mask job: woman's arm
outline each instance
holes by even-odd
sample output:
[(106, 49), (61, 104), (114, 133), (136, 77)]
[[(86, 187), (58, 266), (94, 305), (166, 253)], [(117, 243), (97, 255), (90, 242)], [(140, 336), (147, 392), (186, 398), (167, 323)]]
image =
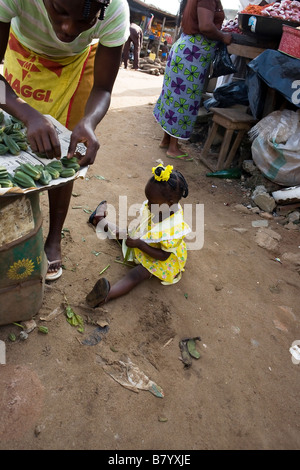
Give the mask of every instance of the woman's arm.
[(68, 156), (72, 157), (76, 149), (77, 143), (84, 142), (87, 147), (86, 155), (81, 159), (80, 164), (85, 165), (91, 164), (95, 161), (96, 154), (100, 146), (94, 132), (96, 127), (106, 114), (111, 102), (111, 95), (114, 83), (118, 72), (121, 59), (122, 50), (122, 46), (109, 48), (99, 44), (96, 52), (94, 68), (94, 84), (86, 104), (85, 111), (85, 115), (75, 127), (72, 133)]
[(165, 261), (169, 258), (170, 254), (170, 253), (167, 252), (158, 248), (153, 247), (143, 241), (143, 240), (139, 239), (135, 239), (127, 238), (126, 241), (126, 245), (131, 248), (137, 248), (139, 249), (151, 257), (160, 261)]
[(220, 41), (227, 45), (231, 43), (232, 38), (231, 33), (227, 32), (223, 32), (217, 28), (214, 22), (214, 12), (210, 10), (201, 7), (197, 7), (198, 21), (199, 29), (200, 33), (207, 38), (213, 40)]

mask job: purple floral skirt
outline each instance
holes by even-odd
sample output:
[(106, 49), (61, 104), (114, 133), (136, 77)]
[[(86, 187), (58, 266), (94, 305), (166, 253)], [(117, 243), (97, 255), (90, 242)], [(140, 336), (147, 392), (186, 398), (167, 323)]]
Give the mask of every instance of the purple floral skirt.
[(191, 135), (199, 110), (203, 88), (208, 70), (214, 57), (217, 42), (206, 39), (201, 35), (188, 35), (182, 34), (172, 47), (167, 62), (162, 90), (154, 109), (153, 115), (165, 132), (175, 137), (187, 140)]

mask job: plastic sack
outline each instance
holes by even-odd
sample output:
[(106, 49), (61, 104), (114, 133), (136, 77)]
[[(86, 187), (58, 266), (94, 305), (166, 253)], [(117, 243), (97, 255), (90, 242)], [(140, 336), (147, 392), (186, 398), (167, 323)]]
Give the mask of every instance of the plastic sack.
[(257, 119), (261, 118), (263, 114), (263, 110), (268, 87), (274, 89), (280, 93), (292, 104), (300, 108), (299, 64), (299, 59), (290, 57), (285, 54), (275, 50), (267, 49), (254, 59), (247, 65), (248, 70), (246, 78), (249, 92), (249, 103), (252, 115)]
[(212, 70), (209, 78), (212, 78), (226, 75), (236, 73), (237, 71), (232, 61), (228, 52), (227, 47), (224, 43), (220, 43), (218, 47), (215, 52), (214, 58), (212, 62)]
[(300, 184), (300, 111), (282, 110), (284, 111), (276, 111), (259, 121), (249, 133), (250, 138), (254, 138), (251, 149), (253, 161), (266, 178), (282, 186), (295, 186)]
[(236, 104), (247, 105), (249, 104), (248, 97), (248, 88), (244, 80), (237, 80), (221, 86), (215, 89), (213, 93), (213, 98), (208, 98), (210, 99), (204, 101), (203, 104), (206, 110), (208, 110), (212, 107), (220, 107), (224, 108), (229, 107)]
[(269, 87), (278, 91), (292, 104), (300, 108), (299, 73), (299, 59), (291, 57), (285, 54), (275, 50), (267, 49), (254, 59), (248, 63), (248, 68), (258, 75)]
[(265, 100), (268, 91), (268, 87), (258, 75), (253, 71), (249, 68), (246, 75), (246, 83), (248, 88), (248, 92), (249, 106), (252, 114), (255, 119), (261, 119), (263, 115)]

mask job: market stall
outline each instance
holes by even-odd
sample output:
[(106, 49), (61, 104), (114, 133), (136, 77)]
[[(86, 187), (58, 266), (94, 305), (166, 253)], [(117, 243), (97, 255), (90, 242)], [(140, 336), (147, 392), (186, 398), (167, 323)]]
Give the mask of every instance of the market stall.
[[(216, 159), (210, 159), (213, 155), (210, 150), (217, 124), (223, 126), (226, 136), (233, 129), (241, 134), (241, 130), (252, 117), (254, 123), (278, 110), (283, 110), (287, 108), (292, 111), (292, 121), (297, 123), (298, 115), (297, 111), (300, 107), (300, 1), (283, 0), (282, 2), (275, 2), (265, 6), (249, 5), (246, 9), (241, 11), (235, 19), (224, 24), (223, 29), (231, 32), (233, 39), (232, 44), (228, 47), (228, 51), (237, 69), (235, 74), (227, 75), (223, 83), (217, 85), (212, 97), (204, 102), (204, 107), (213, 113), (213, 124), (201, 155), (201, 160), (210, 168), (221, 170), (230, 166), (238, 146), (232, 139), (225, 149), (223, 143), (220, 152), (216, 155)], [(244, 105), (244, 111), (240, 109), (235, 112), (234, 121), (231, 115), (231, 107), (236, 105)], [(295, 152), (295, 142), (294, 135), (288, 135), (293, 143), (293, 152)], [(217, 121), (220, 114), (222, 114), (222, 122)], [(282, 126), (283, 121), (278, 120), (278, 126)], [(244, 70), (238, 70), (242, 63)], [(265, 159), (269, 157), (266, 150)], [(243, 61), (235, 60), (243, 58)]]
[(128, 0), (132, 21), (141, 26), (144, 34), (143, 39), (142, 57), (146, 56), (150, 53), (154, 54), (157, 58), (160, 54), (161, 46), (166, 40), (170, 48), (177, 34), (176, 21), (176, 15), (173, 15), (151, 5), (145, 3), (141, 0)]
[(282, 2), (276, 2), (261, 6), (251, 4), (239, 13), (235, 19), (229, 21), (222, 26), (224, 30), (231, 31), (233, 39), (231, 45), (227, 48), (237, 70), (234, 74), (225, 76), (218, 79), (217, 88), (238, 78), (242, 78), (246, 80), (248, 86), (251, 111), (255, 118), (262, 118), (279, 107), (283, 107), (287, 100), (292, 106), (299, 106), (298, 92), (300, 73), (300, 1), (283, 0)]
[[(76, 160), (63, 158), (61, 160), (49, 159), (32, 151), (27, 140), (27, 130), (21, 122), (5, 112), (0, 110), (0, 220), (1, 224), (0, 243), (0, 326), (15, 321), (24, 321), (29, 320), (38, 312), (43, 300), (45, 277), (48, 267), (44, 247), (42, 224), (42, 216), (39, 201), (40, 193), (51, 188), (63, 185), (72, 180), (85, 177), (88, 167), (80, 167)], [(70, 144), (71, 132), (50, 116), (48, 116), (55, 127), (60, 141), (62, 155), (66, 155)], [(77, 147), (78, 152), (84, 154), (86, 149), (84, 145), (80, 143)]]
[[(232, 32), (233, 38), (232, 44), (228, 48), (229, 53), (246, 58), (248, 61), (255, 58), (265, 50), (268, 49), (278, 50), (282, 37), (284, 25), (294, 29), (300, 26), (300, 1), (284, 0), (281, 2), (276, 2), (263, 6), (249, 4), (244, 10), (240, 11), (234, 20), (230, 20), (223, 25), (223, 30)], [(298, 50), (294, 56), (299, 58), (299, 48)]]

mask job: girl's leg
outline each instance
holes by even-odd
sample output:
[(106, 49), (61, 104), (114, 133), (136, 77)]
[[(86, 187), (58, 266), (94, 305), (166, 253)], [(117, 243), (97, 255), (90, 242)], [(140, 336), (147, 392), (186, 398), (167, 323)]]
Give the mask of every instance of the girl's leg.
[(144, 280), (149, 279), (151, 275), (142, 265), (138, 265), (132, 269), (119, 281), (111, 287), (108, 281), (104, 278), (100, 278), (95, 284), (92, 290), (86, 297), (86, 302), (90, 307), (94, 308), (111, 300), (126, 294), (128, 293), (136, 286)]
[[(109, 221), (105, 218), (101, 219), (96, 226), (96, 233), (101, 235), (98, 235), (99, 238), (103, 238), (100, 233), (104, 233), (107, 234), (108, 238), (113, 239), (119, 240), (120, 241), (127, 238), (127, 230), (120, 230), (118, 226)], [(106, 238), (106, 236), (103, 237)]]
[(111, 287), (105, 302), (127, 294), (135, 287), (143, 281), (152, 277), (148, 270), (141, 265), (138, 265), (130, 270), (124, 277)]
[(107, 201), (102, 201), (95, 210), (89, 218), (89, 222), (96, 227), (96, 232), (100, 233), (102, 232), (109, 233), (109, 238), (116, 238), (117, 240), (121, 240), (127, 237), (127, 230), (120, 231), (118, 226), (114, 224), (107, 219), (108, 212), (107, 211)]

